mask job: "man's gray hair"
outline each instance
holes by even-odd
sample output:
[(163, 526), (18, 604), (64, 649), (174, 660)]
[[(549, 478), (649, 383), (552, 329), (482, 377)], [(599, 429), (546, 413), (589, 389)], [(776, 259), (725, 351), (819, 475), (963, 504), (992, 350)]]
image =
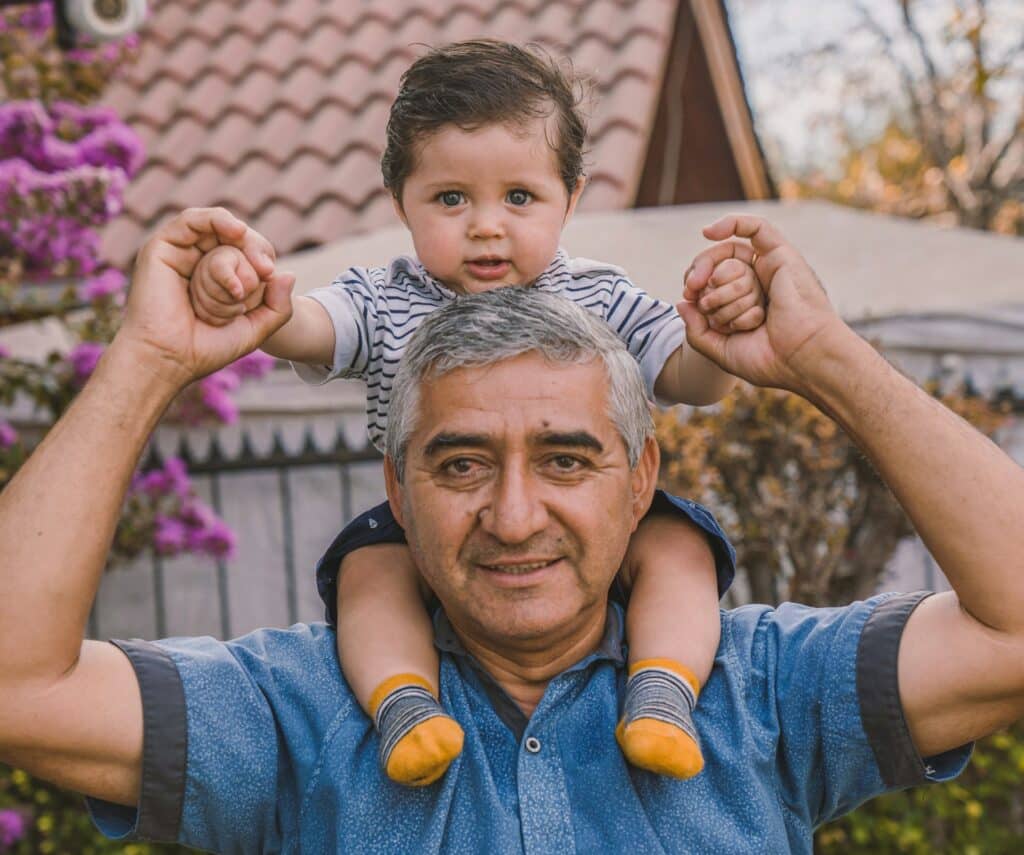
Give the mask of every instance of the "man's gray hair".
[(488, 365), (535, 351), (554, 364), (585, 363), (597, 358), (603, 360), (608, 379), (609, 416), (624, 442), (630, 467), (636, 467), (647, 438), (653, 435), (653, 423), (639, 366), (621, 341), (603, 321), (565, 297), (527, 288), (502, 288), (478, 294), (462, 296), (430, 315), (411, 337), (394, 380), (384, 443), (400, 481), (403, 477), (407, 446), (418, 416), (420, 383), (463, 367)]

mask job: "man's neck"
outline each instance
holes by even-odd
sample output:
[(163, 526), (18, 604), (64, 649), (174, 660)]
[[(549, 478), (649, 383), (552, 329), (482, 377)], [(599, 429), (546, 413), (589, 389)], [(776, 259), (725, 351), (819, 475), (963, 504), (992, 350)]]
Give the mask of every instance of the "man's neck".
[(596, 610), (570, 632), (527, 642), (496, 645), (490, 638), (485, 642), (453, 625), (453, 629), (467, 652), (474, 657), (508, 695), (526, 716), (532, 715), (543, 695), (550, 680), (597, 649), (604, 635), (606, 616), (606, 608)]

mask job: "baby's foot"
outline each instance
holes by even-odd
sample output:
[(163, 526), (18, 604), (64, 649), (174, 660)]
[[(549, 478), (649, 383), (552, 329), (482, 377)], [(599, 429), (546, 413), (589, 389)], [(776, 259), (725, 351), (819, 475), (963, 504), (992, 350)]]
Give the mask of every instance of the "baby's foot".
[(693, 777), (702, 770), (704, 762), (697, 734), (691, 716), (700, 687), (699, 681), (688, 668), (671, 659), (647, 659), (630, 665), (623, 716), (616, 729), (616, 737), (624, 754), (633, 765), (655, 773), (681, 779)]
[(389, 778), (398, 783), (410, 786), (425, 786), (439, 779), (462, 750), (464, 734), (459, 724), (444, 712), (438, 701), (431, 685), (415, 674), (400, 674), (385, 680), (372, 694), (369, 705), (376, 729), (380, 735), (380, 762)]

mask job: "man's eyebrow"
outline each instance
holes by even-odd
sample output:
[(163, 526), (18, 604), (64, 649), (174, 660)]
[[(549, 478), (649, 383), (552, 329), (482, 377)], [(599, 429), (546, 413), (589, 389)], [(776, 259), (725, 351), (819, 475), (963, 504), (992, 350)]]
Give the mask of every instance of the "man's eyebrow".
[(489, 438), (483, 434), (462, 433), (445, 431), (437, 434), (424, 445), (423, 456), (429, 457), (451, 448), (481, 448), (490, 444)]
[(585, 430), (576, 431), (545, 431), (538, 434), (537, 441), (538, 445), (588, 449), (600, 453), (604, 451), (604, 447), (597, 437)]

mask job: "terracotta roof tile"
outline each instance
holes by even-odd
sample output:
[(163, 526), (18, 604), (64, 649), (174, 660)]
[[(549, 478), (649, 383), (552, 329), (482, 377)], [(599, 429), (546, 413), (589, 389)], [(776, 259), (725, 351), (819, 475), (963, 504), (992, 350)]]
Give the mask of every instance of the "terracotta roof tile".
[(300, 52), (306, 48), (295, 33), (285, 28), (278, 28), (266, 40), (259, 44), (257, 53), (260, 62), (280, 75), (285, 73), (295, 62)]
[(254, 120), (239, 112), (233, 112), (226, 115), (213, 127), (203, 142), (201, 157), (213, 159), (226, 164), (237, 163), (249, 154), (256, 127)]
[(147, 148), (150, 164), (162, 164), (177, 173), (184, 172), (199, 155), (208, 134), (208, 127), (190, 116), (182, 116), (174, 125), (170, 127)]
[(160, 219), (187, 205), (226, 204), (267, 234), (281, 253), (397, 222), (378, 167), (388, 110), (402, 72), (423, 48), (464, 38), (486, 36), (546, 44), (570, 56), (578, 70), (592, 74), (598, 99), (591, 123), (591, 183), (581, 203), (585, 209), (631, 205), (679, 0), (455, 0), (447, 5), (430, 0), (398, 0), (372, 5), (366, 0), (183, 0), (155, 4), (143, 32), (140, 60), (109, 87), (105, 99), (147, 140), (147, 162), (126, 193), (126, 212), (107, 228), (103, 245), (115, 263), (125, 263)]
[(281, 173), (281, 169), (261, 156), (254, 156), (242, 163), (221, 187), (220, 192), (225, 205), (230, 209), (239, 210), (248, 205), (259, 207), (266, 203), (272, 195)]
[(289, 104), (301, 115), (308, 115), (319, 102), (326, 97), (330, 97), (332, 93), (323, 91), (322, 84), (323, 75), (309, 65), (301, 65), (295, 67), (288, 72), (287, 76), (280, 80), (277, 89), (273, 92), (273, 96), (279, 105)]
[(187, 110), (194, 116), (205, 123), (211, 123), (221, 116), (227, 108), (231, 106), (235, 88), (227, 78), (218, 70), (211, 70), (205, 73), (192, 89), (188, 104), (182, 106), (182, 111)]
[(261, 68), (255, 68), (247, 71), (238, 81), (232, 100), (232, 106), (247, 115), (257, 118), (268, 113), (278, 92), (278, 82), (274, 75)]

